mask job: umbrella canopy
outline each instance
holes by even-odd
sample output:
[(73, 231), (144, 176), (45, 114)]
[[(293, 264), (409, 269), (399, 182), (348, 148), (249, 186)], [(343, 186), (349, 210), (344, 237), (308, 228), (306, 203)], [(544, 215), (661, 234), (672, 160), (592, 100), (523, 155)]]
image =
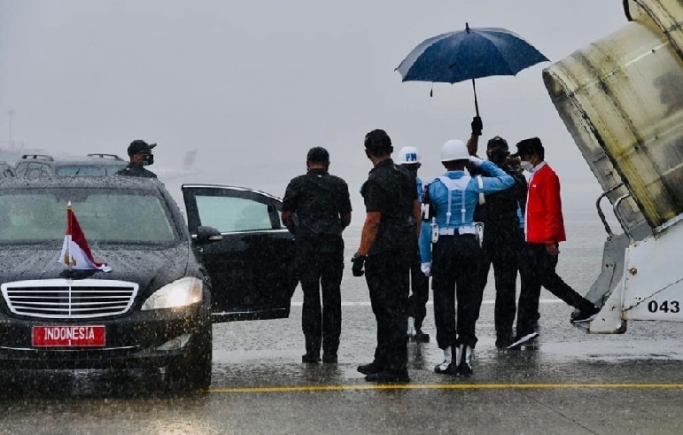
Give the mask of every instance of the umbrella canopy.
[[(402, 75), (402, 81), (421, 81), (454, 83), (470, 79), (474, 79), (500, 75), (515, 75), (520, 71), (537, 63), (549, 60), (534, 47), (514, 32), (500, 28), (470, 28), (467, 23), (464, 30), (446, 33), (427, 39), (412, 50), (396, 69)], [(475, 89), (475, 105), (476, 103), (476, 87)]]
[(465, 30), (450, 32), (427, 39), (413, 49), (397, 68), (404, 81), (424, 81), (454, 83), (467, 80), (499, 75), (515, 75), (522, 70), (538, 63), (549, 60), (535, 48), (515, 33), (501, 28), (470, 28), (467, 24)]

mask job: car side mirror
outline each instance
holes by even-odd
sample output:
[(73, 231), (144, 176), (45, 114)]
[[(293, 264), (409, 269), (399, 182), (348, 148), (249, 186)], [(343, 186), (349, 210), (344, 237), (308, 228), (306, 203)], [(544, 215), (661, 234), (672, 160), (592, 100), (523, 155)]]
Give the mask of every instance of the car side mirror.
[(216, 242), (222, 240), (222, 234), (216, 229), (212, 227), (208, 226), (200, 226), (197, 228), (196, 243), (201, 244), (206, 244)]

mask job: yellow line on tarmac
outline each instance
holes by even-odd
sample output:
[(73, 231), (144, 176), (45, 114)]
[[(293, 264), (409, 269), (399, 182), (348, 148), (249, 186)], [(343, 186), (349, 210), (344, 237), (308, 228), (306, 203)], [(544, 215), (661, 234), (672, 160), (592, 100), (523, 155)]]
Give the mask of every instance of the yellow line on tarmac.
[(209, 389), (210, 393), (222, 394), (241, 393), (276, 393), (344, 391), (375, 390), (487, 390), (506, 389), (510, 390), (519, 389), (683, 389), (683, 384), (651, 384), (623, 383), (611, 384), (589, 383), (587, 384), (389, 384), (367, 385), (334, 385), (266, 387), (231, 388), (221, 388)]

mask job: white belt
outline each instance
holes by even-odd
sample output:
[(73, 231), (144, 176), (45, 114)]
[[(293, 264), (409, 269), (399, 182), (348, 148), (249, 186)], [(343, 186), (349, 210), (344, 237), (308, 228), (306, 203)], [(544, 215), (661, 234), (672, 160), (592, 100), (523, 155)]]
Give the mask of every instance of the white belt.
[(474, 226), (467, 226), (469, 227), (453, 228), (440, 228), (439, 230), (439, 234), (442, 235), (449, 235), (451, 236), (456, 234), (456, 232), (461, 235), (466, 234), (476, 234), (476, 230)]

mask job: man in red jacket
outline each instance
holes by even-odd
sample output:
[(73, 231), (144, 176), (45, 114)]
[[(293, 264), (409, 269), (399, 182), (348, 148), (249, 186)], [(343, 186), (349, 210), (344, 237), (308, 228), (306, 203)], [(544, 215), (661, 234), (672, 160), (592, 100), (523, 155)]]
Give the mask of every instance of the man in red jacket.
[(541, 287), (544, 287), (563, 301), (579, 310), (572, 318), (572, 323), (581, 323), (591, 321), (599, 311), (598, 307), (580, 295), (562, 280), (555, 271), (559, 253), (559, 243), (566, 240), (562, 214), (559, 178), (552, 168), (544, 161), (544, 148), (539, 138), (529, 138), (518, 143), (516, 156), (520, 158), (521, 167), (532, 174), (529, 180), (525, 218), (525, 228), (526, 248), (521, 252), (520, 271), (522, 286), (518, 304), (517, 325), (517, 334), (509, 348), (517, 348), (539, 336), (536, 327), (539, 317), (538, 308)]

